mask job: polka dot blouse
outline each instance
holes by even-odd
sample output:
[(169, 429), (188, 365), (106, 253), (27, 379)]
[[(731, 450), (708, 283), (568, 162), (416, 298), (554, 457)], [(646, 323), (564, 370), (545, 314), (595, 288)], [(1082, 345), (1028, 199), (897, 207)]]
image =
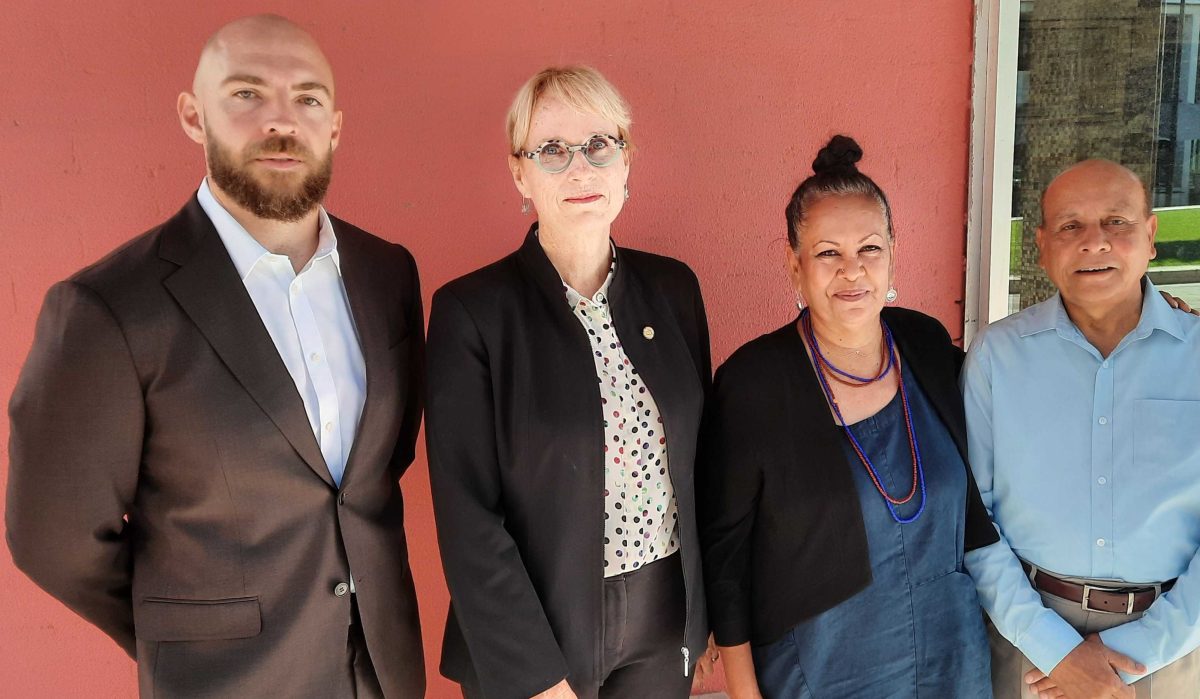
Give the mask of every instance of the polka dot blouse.
[(604, 417), (604, 481), (605, 487), (604, 576), (608, 577), (633, 571), (679, 550), (676, 501), (667, 470), (667, 451), (663, 423), (653, 397), (624, 351), (614, 326), (607, 295), (616, 265), (615, 257), (605, 282), (590, 300), (563, 283), (564, 292), (575, 316), (587, 332), (591, 345)]

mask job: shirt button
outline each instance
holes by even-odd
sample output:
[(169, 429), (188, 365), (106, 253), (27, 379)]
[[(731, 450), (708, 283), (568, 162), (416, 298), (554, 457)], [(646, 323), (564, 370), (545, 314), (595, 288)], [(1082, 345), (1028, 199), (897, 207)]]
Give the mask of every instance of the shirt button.
[(333, 428), (333, 424), (331, 420), (330, 422), (326, 422), (324, 426), (324, 430), (327, 432), (331, 432)]
[(319, 362), (320, 360), (320, 354), (315, 352), (313, 352), (310, 356), (311, 361), (315, 362)]
[(1107, 544), (1106, 543), (1105, 539), (1101, 538), (1096, 540), (1096, 545), (1099, 547), (1103, 547)]
[(333, 589), (333, 593), (338, 597), (344, 597), (349, 591), (349, 586), (346, 582), (337, 583)]
[(1102, 476), (1097, 479), (1098, 484), (1100, 485), (1104, 485), (1107, 483), (1107, 479)]
[(1102, 362), (1102, 368), (1108, 368), (1109, 366), (1109, 362), (1110, 361), (1106, 360)]
[(1108, 421), (1107, 417), (1101, 416), (1098, 420), (1099, 424), (1101, 425), (1105, 425), (1109, 422)]

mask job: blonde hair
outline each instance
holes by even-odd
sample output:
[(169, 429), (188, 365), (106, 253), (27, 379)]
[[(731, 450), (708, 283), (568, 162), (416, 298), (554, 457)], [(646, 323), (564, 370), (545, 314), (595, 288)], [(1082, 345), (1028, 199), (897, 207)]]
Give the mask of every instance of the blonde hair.
[(625, 153), (631, 153), (630, 129), (632, 122), (629, 106), (610, 82), (596, 68), (581, 66), (551, 67), (545, 68), (529, 79), (518, 91), (508, 112), (506, 125), (510, 144), (510, 153), (517, 155), (522, 149), (531, 129), (534, 110), (542, 97), (555, 96), (577, 110), (595, 114), (615, 123), (619, 132), (613, 135), (627, 142)]

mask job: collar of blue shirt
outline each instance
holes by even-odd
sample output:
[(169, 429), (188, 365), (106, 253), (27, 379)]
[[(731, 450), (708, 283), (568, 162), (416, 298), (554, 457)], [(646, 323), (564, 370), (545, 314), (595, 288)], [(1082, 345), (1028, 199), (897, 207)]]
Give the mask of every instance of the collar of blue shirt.
[[(1185, 339), (1184, 315), (1172, 308), (1162, 297), (1155, 286), (1148, 278), (1143, 278), (1143, 302), (1139, 323), (1131, 333), (1123, 339), (1114, 352), (1115, 353), (1129, 343), (1144, 339), (1157, 329), (1181, 341)], [(1026, 312), (1014, 317), (1018, 334), (1023, 338), (1042, 332), (1054, 330), (1064, 339), (1091, 349), (1090, 344), (1068, 315), (1062, 301), (1061, 294), (1056, 293), (1052, 298), (1031, 308)]]

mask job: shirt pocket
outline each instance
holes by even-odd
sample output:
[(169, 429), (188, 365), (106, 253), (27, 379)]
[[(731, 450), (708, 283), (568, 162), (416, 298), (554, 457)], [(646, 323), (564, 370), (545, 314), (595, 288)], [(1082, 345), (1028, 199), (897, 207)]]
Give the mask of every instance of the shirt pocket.
[(1200, 441), (1196, 437), (1197, 429), (1200, 425), (1200, 401), (1192, 400), (1143, 399), (1134, 401), (1134, 465), (1139, 474), (1156, 473), (1185, 470), (1200, 473)]

